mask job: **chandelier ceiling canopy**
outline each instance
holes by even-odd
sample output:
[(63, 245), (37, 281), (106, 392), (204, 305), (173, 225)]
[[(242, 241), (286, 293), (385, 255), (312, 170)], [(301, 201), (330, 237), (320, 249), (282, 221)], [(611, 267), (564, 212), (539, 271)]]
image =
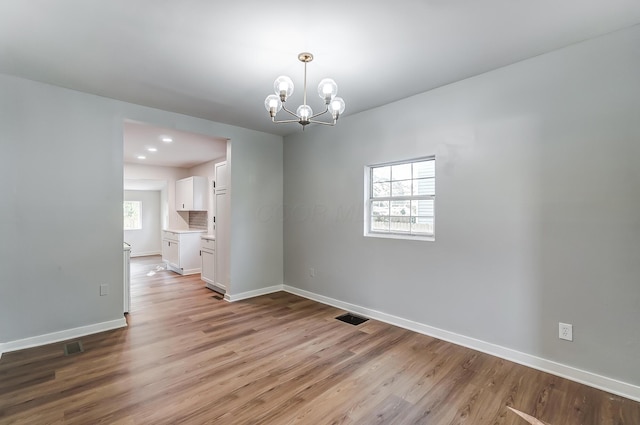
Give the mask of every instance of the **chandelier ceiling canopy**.
[[(318, 94), (324, 102), (324, 111), (314, 114), (311, 107), (307, 103), (307, 64), (313, 60), (313, 54), (306, 52), (298, 54), (298, 59), (304, 63), (304, 73), (303, 104), (298, 107), (295, 113), (286, 107), (286, 102), (293, 93), (294, 89), (293, 81), (287, 76), (281, 76), (276, 79), (274, 83), (274, 88), (275, 94), (268, 95), (265, 101), (265, 107), (274, 123), (289, 123), (296, 122), (302, 125), (303, 129), (308, 124), (313, 123), (327, 125), (335, 125), (339, 117), (345, 110), (345, 102), (341, 97), (337, 97), (337, 85), (334, 80), (327, 78), (322, 79), (318, 86)], [(281, 109), (296, 118), (283, 120), (276, 120), (276, 115)], [(327, 113), (328, 111), (331, 115), (332, 120), (328, 121), (317, 120), (316, 118)]]

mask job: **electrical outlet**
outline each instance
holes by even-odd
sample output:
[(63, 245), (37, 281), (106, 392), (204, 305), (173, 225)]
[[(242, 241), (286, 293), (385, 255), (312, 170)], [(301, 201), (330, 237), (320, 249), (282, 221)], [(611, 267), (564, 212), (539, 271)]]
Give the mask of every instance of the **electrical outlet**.
[(100, 296), (104, 296), (108, 295), (109, 291), (109, 285), (107, 284), (101, 284), (100, 287)]
[(572, 329), (572, 325), (571, 324), (559, 323), (559, 338), (564, 340), (573, 341)]
[(316, 276), (316, 272), (314, 268), (310, 268), (309, 270), (309, 274), (311, 277), (315, 277)]

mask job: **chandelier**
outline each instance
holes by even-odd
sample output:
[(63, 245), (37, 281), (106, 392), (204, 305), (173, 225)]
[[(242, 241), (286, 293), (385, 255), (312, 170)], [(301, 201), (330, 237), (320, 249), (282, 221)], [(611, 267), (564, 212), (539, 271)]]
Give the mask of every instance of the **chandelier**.
[[(327, 78), (321, 80), (318, 86), (318, 93), (325, 103), (324, 111), (314, 114), (311, 107), (307, 105), (307, 63), (313, 61), (313, 54), (306, 52), (298, 54), (298, 59), (304, 63), (304, 77), (303, 104), (298, 107), (295, 113), (286, 107), (286, 102), (289, 96), (293, 93), (294, 87), (292, 80), (286, 76), (281, 76), (276, 79), (274, 83), (274, 88), (275, 94), (268, 95), (265, 101), (265, 108), (269, 112), (272, 122), (277, 123), (289, 123), (296, 122), (302, 125), (304, 131), (305, 126), (311, 123), (322, 124), (331, 126), (335, 125), (339, 117), (345, 111), (345, 103), (342, 98), (336, 97), (337, 91), (337, 85), (334, 80)], [(276, 120), (276, 114), (282, 109), (296, 118), (293, 119), (283, 120)], [(328, 112), (331, 113), (332, 121), (322, 121), (314, 119)]]

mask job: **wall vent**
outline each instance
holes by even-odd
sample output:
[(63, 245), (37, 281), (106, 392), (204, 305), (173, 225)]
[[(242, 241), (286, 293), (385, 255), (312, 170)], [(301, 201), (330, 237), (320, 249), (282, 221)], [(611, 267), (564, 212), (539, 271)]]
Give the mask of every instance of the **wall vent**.
[(68, 355), (84, 352), (83, 346), (81, 342), (82, 341), (76, 341), (74, 342), (68, 343), (64, 345), (64, 352), (65, 356), (70, 356)]

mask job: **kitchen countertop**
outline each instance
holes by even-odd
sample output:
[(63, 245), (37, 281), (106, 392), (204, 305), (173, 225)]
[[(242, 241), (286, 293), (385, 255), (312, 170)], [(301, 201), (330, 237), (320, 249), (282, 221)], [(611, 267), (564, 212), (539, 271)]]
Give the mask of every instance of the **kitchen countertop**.
[(166, 231), (176, 233), (206, 233), (206, 230), (202, 229), (164, 229), (164, 231)]
[(215, 235), (209, 234), (205, 234), (207, 235), (203, 235), (202, 234), (201, 239), (211, 240), (215, 240)]

